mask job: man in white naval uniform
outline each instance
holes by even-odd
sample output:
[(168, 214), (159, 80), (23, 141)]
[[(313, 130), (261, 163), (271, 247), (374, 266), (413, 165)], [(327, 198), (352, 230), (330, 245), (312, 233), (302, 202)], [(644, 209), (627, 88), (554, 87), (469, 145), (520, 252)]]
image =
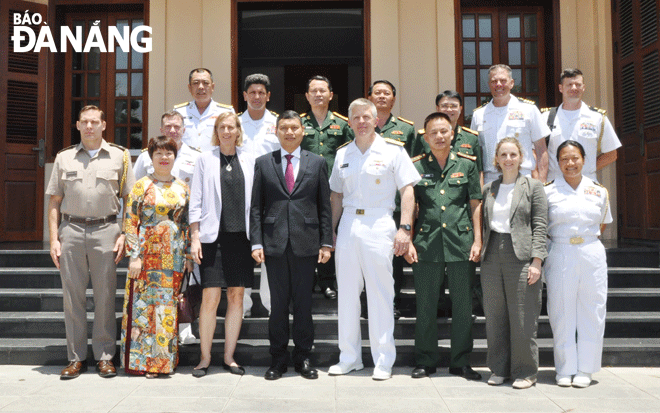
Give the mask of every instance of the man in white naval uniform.
[[(376, 106), (366, 99), (360, 98), (352, 102), (349, 108), (349, 123), (355, 134), (355, 140), (340, 147), (337, 152), (330, 181), (333, 230), (339, 225), (336, 234), (336, 262), (338, 289), (338, 339), (340, 351), (339, 363), (329, 369), (330, 375), (341, 375), (363, 368), (361, 344), (360, 315), (360, 295), (365, 286), (367, 294), (369, 336), (372, 356), (375, 367), (372, 378), (377, 381), (391, 378), (391, 369), (397, 356), (393, 336), (394, 324), (393, 306), (394, 288), (392, 259), (394, 254), (401, 256), (407, 252), (410, 244), (414, 196), (413, 187), (421, 178), (400, 141), (382, 137), (374, 131), (378, 121)], [(401, 217), (398, 231), (394, 223), (395, 196), (397, 189), (401, 196)]]
[[(185, 131), (183, 118), (180, 113), (173, 110), (162, 115), (161, 120), (161, 126), (160, 130), (161, 134), (172, 138), (177, 144), (178, 150), (172, 171), (172, 175), (182, 180), (187, 184), (190, 185), (196, 160), (200, 153), (199, 150), (192, 148), (183, 142), (182, 138)], [(145, 176), (154, 172), (152, 161), (146, 149), (144, 149), (137, 159), (134, 165), (134, 172), (137, 181)]]
[(189, 83), (188, 88), (194, 100), (189, 102), (185, 102), (174, 106), (174, 109), (180, 113), (184, 119), (184, 125), (186, 130), (183, 138), (183, 142), (192, 147), (205, 151), (212, 149), (211, 140), (213, 132), (213, 126), (218, 115), (224, 112), (235, 112), (232, 106), (215, 102), (212, 98), (214, 87), (211, 71), (205, 68), (198, 68), (192, 70), (189, 75)]
[(475, 109), (470, 128), (479, 132), (479, 141), (482, 148), (483, 162), (484, 184), (494, 181), (500, 175), (493, 164), (497, 142), (506, 137), (516, 138), (520, 143), (523, 149), (523, 161), (520, 172), (525, 175), (531, 176), (545, 183), (547, 177), (548, 167), (548, 157), (546, 144), (544, 138), (550, 134), (550, 130), (543, 121), (539, 110), (532, 101), (517, 98), (510, 93), (514, 85), (510, 66), (498, 64), (489, 68), (489, 86), (493, 99), (485, 105)]
[(574, 140), (583, 145), (585, 152), (584, 166), (582, 174), (597, 182), (596, 172), (617, 160), (617, 149), (622, 146), (604, 110), (589, 106), (581, 100), (586, 89), (582, 72), (578, 69), (571, 68), (563, 71), (560, 77), (559, 91), (562, 95), (562, 103), (559, 107), (542, 109), (544, 122), (550, 127), (551, 131), (548, 146), (549, 170), (547, 181), (552, 181), (562, 176), (556, 157), (558, 145), (567, 140)]
[[(267, 75), (259, 74), (251, 74), (244, 80), (243, 96), (247, 104), (247, 110), (239, 115), (244, 134), (243, 141), (246, 149), (250, 150), (255, 159), (261, 156), (281, 148), (278, 137), (275, 133), (276, 127), (277, 115), (265, 108), (270, 99), (270, 81)], [(261, 263), (260, 297), (263, 305), (270, 315), (271, 306), (268, 281), (265, 263)], [(243, 304), (244, 317), (250, 316), (253, 303), (251, 298), (252, 288), (245, 288)]]

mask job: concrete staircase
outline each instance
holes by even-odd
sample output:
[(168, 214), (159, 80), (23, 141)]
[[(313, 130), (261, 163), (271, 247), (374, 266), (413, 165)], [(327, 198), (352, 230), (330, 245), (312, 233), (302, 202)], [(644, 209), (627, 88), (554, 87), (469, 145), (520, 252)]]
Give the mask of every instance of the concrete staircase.
[[(48, 245), (37, 244), (0, 244), (0, 364), (66, 364), (66, 346), (60, 275), (49, 257)], [(609, 278), (608, 309), (603, 362), (607, 366), (660, 366), (660, 254), (656, 247), (608, 247)], [(258, 297), (259, 269), (255, 269), (255, 283), (253, 316), (244, 320), (236, 355), (237, 360), (244, 365), (269, 365), (267, 317)], [(313, 354), (315, 365), (326, 367), (338, 361), (337, 332), (337, 302), (325, 300), (321, 294), (314, 293), (315, 348)], [(415, 297), (411, 270), (407, 268), (401, 308), (404, 316), (396, 322), (397, 366), (414, 366)], [(552, 334), (544, 304), (538, 331), (541, 365), (553, 366), (552, 345)], [(486, 365), (486, 337), (484, 316), (477, 315), (473, 330), (474, 342), (472, 365)], [(221, 364), (223, 348), (225, 297), (219, 309), (213, 348), (214, 363)], [(449, 335), (451, 319), (442, 316), (438, 318), (441, 361), (446, 367), (449, 360)], [(118, 329), (120, 325), (127, 262), (123, 262), (117, 273), (118, 287), (115, 304)], [(199, 345), (180, 346), (180, 364), (193, 366), (198, 360)], [(362, 319), (363, 359), (366, 365), (372, 364), (368, 340), (367, 321)], [(90, 332), (94, 305), (90, 288), (87, 295), (88, 325)], [(89, 357), (91, 362), (92, 355), (90, 342)], [(446, 312), (440, 309), (441, 316)]]

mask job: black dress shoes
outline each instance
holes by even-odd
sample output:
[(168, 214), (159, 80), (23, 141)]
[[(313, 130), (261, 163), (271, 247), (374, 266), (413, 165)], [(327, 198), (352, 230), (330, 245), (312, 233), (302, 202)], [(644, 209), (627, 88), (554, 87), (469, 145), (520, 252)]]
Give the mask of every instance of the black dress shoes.
[(473, 380), (478, 381), (482, 379), (482, 375), (475, 371), (469, 366), (465, 366), (461, 367), (449, 367), (449, 374), (460, 376), (468, 380)]
[(323, 290), (323, 293), (326, 299), (333, 300), (337, 299), (337, 292), (330, 287), (328, 287)]
[(428, 377), (436, 372), (436, 367), (432, 367), (421, 365), (417, 365), (413, 371), (412, 372), (411, 377), (414, 378), (421, 378)]
[(277, 365), (273, 365), (266, 371), (265, 376), (264, 376), (266, 380), (276, 380), (282, 377), (283, 374), (287, 372), (287, 366), (283, 364), (275, 364)]
[(294, 364), (295, 371), (299, 373), (303, 378), (310, 379), (318, 379), (318, 373), (316, 369), (312, 367), (309, 359), (305, 359), (303, 362)]

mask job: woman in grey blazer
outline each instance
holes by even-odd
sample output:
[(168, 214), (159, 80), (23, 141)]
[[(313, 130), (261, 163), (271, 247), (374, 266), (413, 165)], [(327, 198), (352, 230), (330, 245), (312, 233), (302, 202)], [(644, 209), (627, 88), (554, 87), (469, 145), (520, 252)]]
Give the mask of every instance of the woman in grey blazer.
[(541, 307), (541, 266), (547, 255), (546, 245), (547, 229), (547, 202), (542, 182), (519, 173), (523, 153), (520, 143), (514, 138), (505, 138), (497, 144), (494, 165), (502, 174), (498, 179), (484, 186), (482, 211), (483, 241), (481, 276), (488, 345), (487, 363), (493, 374), (487, 382), (491, 385), (499, 385), (510, 378), (514, 380), (513, 387), (519, 389), (530, 388), (536, 381), (538, 369), (537, 323)]

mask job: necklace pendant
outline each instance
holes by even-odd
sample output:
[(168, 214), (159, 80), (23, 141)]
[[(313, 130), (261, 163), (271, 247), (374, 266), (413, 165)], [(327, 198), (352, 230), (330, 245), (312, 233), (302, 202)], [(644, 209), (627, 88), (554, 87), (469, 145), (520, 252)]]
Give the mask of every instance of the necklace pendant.
[(228, 171), (231, 171), (232, 169), (231, 165), (228, 164), (225, 169)]

